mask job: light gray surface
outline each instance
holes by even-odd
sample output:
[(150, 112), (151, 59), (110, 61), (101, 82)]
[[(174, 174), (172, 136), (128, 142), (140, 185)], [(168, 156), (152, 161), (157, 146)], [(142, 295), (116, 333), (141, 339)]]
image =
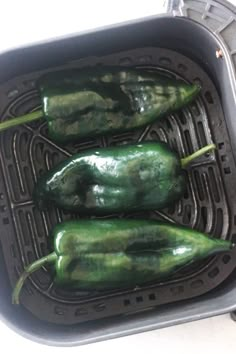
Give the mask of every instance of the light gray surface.
[(208, 319), (194, 322), (163, 329), (139, 334), (107, 341), (92, 344), (81, 347), (67, 348), (53, 348), (40, 345), (24, 338), (16, 334), (0, 323), (1, 343), (1, 348), (3, 348), (8, 352), (13, 351), (19, 354), (51, 354), (53, 349), (58, 354), (70, 353), (71, 354), (100, 354), (104, 354), (108, 353), (117, 354), (129, 352), (137, 354), (141, 354), (145, 353), (152, 354), (162, 353), (167, 354), (197, 354), (201, 353), (212, 354), (220, 354), (224, 353), (231, 354), (235, 353), (235, 338), (236, 324), (230, 319), (229, 314)]

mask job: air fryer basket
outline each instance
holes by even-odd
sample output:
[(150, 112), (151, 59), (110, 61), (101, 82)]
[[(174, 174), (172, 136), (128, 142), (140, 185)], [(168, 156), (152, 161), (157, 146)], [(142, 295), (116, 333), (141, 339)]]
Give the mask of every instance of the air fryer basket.
[[(166, 140), (182, 157), (213, 141), (218, 150), (197, 160), (188, 171), (188, 191), (182, 200), (172, 207), (161, 212), (141, 213), (129, 215), (115, 215), (119, 217), (139, 217), (163, 219), (183, 224), (222, 238), (236, 240), (236, 190), (235, 186), (236, 168), (234, 155), (236, 128), (234, 123), (235, 91), (233, 84), (233, 67), (226, 48), (210, 31), (193, 21), (182, 18), (160, 17), (124, 25), (6, 53), (0, 57), (1, 72), (0, 77), (0, 116), (4, 119), (38, 109), (40, 104), (35, 83), (42, 73), (60, 68), (103, 65), (148, 66), (181, 80), (201, 83), (202, 89), (200, 97), (188, 107), (160, 122), (134, 132), (88, 140), (65, 147), (58, 146), (48, 139), (46, 125), (43, 121), (15, 128), (1, 134), (0, 197), (1, 236), (0, 241), (0, 311), (7, 322), (23, 334), (50, 344), (78, 344), (159, 327), (178, 322), (206, 316), (236, 308), (235, 299), (231, 298), (231, 292), (235, 295), (234, 285), (236, 281), (234, 273), (236, 254), (221, 254), (182, 272), (177, 279), (137, 289), (107, 293), (70, 292), (55, 287), (48, 269), (43, 269), (34, 274), (26, 283), (21, 296), (22, 305), (18, 308), (11, 305), (11, 290), (24, 266), (49, 252), (48, 237), (53, 226), (61, 221), (79, 217), (54, 208), (47, 212), (39, 212), (32, 202), (32, 190), (38, 176), (71, 154), (93, 147), (101, 147), (145, 140)], [(220, 307), (220, 299), (228, 296), (230, 301)], [(215, 53), (221, 47), (224, 57), (217, 59)], [(212, 297), (219, 300), (213, 306)]]

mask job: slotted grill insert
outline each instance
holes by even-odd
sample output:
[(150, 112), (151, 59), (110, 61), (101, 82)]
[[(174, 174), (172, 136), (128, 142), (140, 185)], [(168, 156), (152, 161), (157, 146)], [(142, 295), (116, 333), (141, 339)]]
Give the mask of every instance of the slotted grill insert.
[[(88, 59), (70, 63), (67, 67), (79, 67), (99, 65), (145, 66), (162, 71), (167, 75), (191, 82), (201, 83), (202, 88), (201, 95), (197, 100), (185, 109), (147, 127), (133, 132), (87, 140), (82, 142), (64, 147), (58, 146), (48, 138), (46, 122), (42, 121), (11, 129), (1, 134), (0, 205), (0, 214), (2, 226), (1, 242), (10, 280), (13, 287), (24, 266), (50, 252), (50, 230), (60, 221), (79, 217), (79, 215), (66, 213), (57, 209), (52, 209), (46, 212), (40, 212), (32, 202), (32, 193), (33, 187), (39, 176), (72, 154), (90, 148), (124, 144), (149, 140), (161, 140), (169, 143), (181, 156), (185, 156), (205, 145), (214, 142), (218, 148), (216, 152), (207, 154), (194, 162), (188, 172), (188, 189), (182, 200), (165, 210), (125, 215), (109, 215), (105, 216), (154, 218), (182, 224), (224, 239), (232, 239), (236, 242), (236, 214), (233, 203), (236, 192), (232, 187), (236, 174), (235, 164), (230, 149), (229, 140), (220, 101), (216, 89), (207, 74), (194, 62), (178, 53), (161, 48), (143, 48), (104, 57)], [(72, 324), (119, 314), (127, 314), (151, 307), (193, 297), (204, 293), (214, 288), (228, 277), (234, 266), (231, 255), (223, 254), (182, 270), (177, 279), (140, 288), (102, 293), (89, 293), (56, 288), (53, 283), (53, 270), (45, 268), (32, 275), (26, 283), (21, 295), (21, 303), (37, 317), (46, 321), (61, 324)], [(0, 96), (1, 118), (8, 119), (40, 108), (40, 102), (35, 83), (42, 71), (17, 78), (0, 86)]]

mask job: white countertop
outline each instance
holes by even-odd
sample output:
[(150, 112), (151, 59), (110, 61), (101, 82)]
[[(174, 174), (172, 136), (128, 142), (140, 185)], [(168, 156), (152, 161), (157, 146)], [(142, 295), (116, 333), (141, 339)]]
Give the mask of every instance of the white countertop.
[(6, 348), (6, 352), (11, 352), (11, 350), (18, 354), (53, 354), (51, 353), (62, 354), (68, 353), (73, 354), (77, 353), (82, 354), (98, 354), (102, 353), (117, 354), (125, 353), (130, 354), (196, 354), (235, 354), (236, 350), (235, 346), (236, 328), (236, 323), (231, 319), (229, 315), (223, 315), (216, 317), (176, 326), (154, 331), (147, 332), (136, 335), (129, 336), (107, 341), (91, 344), (84, 346), (68, 348), (55, 348), (40, 345), (22, 337), (6, 327), (4, 324), (0, 323), (0, 328), (1, 348)]
[[(0, 51), (24, 44), (64, 35), (123, 21), (157, 14), (162, 12), (164, 1), (160, 0), (130, 1), (115, 1), (108, 0), (88, 1), (69, 0), (65, 1), (47, 0), (36, 1), (28, 0), (1, 0), (0, 39)], [(217, 354), (223, 352), (229, 354), (236, 352), (236, 323), (231, 320), (229, 314), (217, 317), (159, 330), (88, 345), (83, 347), (65, 348), (51, 348), (30, 341), (20, 336), (0, 322), (1, 353), (12, 350), (20, 354), (26, 354), (51, 353), (55, 350), (58, 354), (64, 353), (68, 350), (72, 353), (119, 353), (133, 350), (134, 353), (170, 353), (179, 354), (212, 353)], [(230, 1), (236, 5), (236, 0)]]

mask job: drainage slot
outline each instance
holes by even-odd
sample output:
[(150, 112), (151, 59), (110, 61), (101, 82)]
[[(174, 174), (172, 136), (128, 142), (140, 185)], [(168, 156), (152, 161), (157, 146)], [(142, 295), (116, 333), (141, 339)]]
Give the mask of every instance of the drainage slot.
[(191, 107), (192, 111), (195, 116), (200, 116), (200, 112), (198, 107), (197, 104), (193, 103), (192, 103)]
[(14, 198), (17, 202), (20, 198), (20, 191), (22, 191), (22, 189), (19, 184), (18, 181), (17, 177), (16, 177), (18, 174), (13, 166), (14, 165), (9, 165), (8, 170), (10, 178), (10, 181), (13, 193)]
[(183, 72), (186, 72), (187, 71), (187, 67), (183, 64), (179, 64), (178, 67), (179, 70)]
[(194, 172), (195, 181), (197, 188), (197, 190), (200, 201), (203, 201), (205, 196), (204, 189), (201, 181), (199, 172), (196, 169)]
[(5, 217), (4, 219), (3, 217), (3, 224), (5, 225), (9, 224), (9, 218)]
[(224, 142), (222, 142), (218, 144), (219, 151), (220, 149), (221, 151), (224, 147)]
[(22, 161), (26, 161), (28, 156), (28, 149), (27, 151), (28, 147), (27, 145), (28, 143), (28, 134), (25, 132), (24, 132), (20, 135), (19, 140), (19, 145), (18, 145), (19, 147), (20, 157)]
[(24, 245), (27, 246), (30, 244), (30, 240), (29, 229), (28, 229), (26, 221), (24, 212), (21, 210), (19, 210), (18, 214), (19, 222), (21, 226), (21, 236), (23, 239)]
[(236, 234), (234, 234), (236, 233), (232, 234), (232, 238), (231, 239), (234, 244), (236, 244)]
[(10, 248), (11, 252), (11, 254), (15, 259), (16, 257), (16, 253), (14, 244), (12, 244)]
[(123, 303), (124, 303), (124, 306), (128, 306), (132, 304), (131, 303), (129, 299), (125, 299)]
[(152, 301), (156, 299), (156, 297), (155, 293), (151, 293), (150, 295), (149, 293), (149, 300), (151, 300)]
[(24, 171), (25, 181), (25, 185), (28, 190), (29, 195), (31, 196), (34, 188), (33, 180), (34, 182), (34, 180), (30, 170), (28, 166), (24, 166), (23, 171)]
[(172, 215), (175, 213), (175, 204), (174, 203), (168, 207), (168, 212), (171, 216)]
[(82, 309), (76, 309), (75, 314), (75, 316), (87, 315), (88, 314), (88, 310), (84, 308), (80, 308)]
[(96, 305), (95, 304), (94, 309), (97, 313), (98, 312), (104, 311), (106, 308), (105, 303), (100, 303)]
[(187, 205), (184, 207), (184, 211), (183, 222), (185, 224), (189, 224), (191, 220), (191, 205)]
[(184, 194), (183, 198), (184, 196), (184, 199), (189, 199), (189, 193), (187, 188), (186, 187)]
[(60, 307), (58, 307), (58, 306), (54, 308), (54, 312), (56, 315), (63, 316), (65, 314), (65, 310)]
[(173, 131), (172, 125), (169, 119), (166, 119), (166, 124), (167, 128), (171, 131)]
[(231, 170), (230, 167), (225, 167), (224, 169), (224, 173), (227, 174), (231, 174)]
[(214, 102), (214, 101), (210, 92), (208, 91), (206, 91), (205, 96), (206, 99), (209, 104), (213, 104)]
[(225, 264), (228, 264), (230, 262), (231, 258), (231, 256), (226, 254), (226, 256), (225, 254), (222, 258), (222, 262)]
[(136, 299), (137, 304), (138, 303), (143, 302), (143, 297), (141, 296), (137, 296)]
[(180, 111), (178, 116), (181, 123), (184, 125), (187, 123), (185, 115), (183, 112), (184, 111)]
[(216, 217), (215, 222), (214, 235), (215, 237), (219, 237), (220, 238), (222, 232), (223, 220), (223, 213), (222, 209), (218, 208), (216, 213)]
[(160, 141), (161, 140), (159, 135), (158, 134), (155, 130), (152, 130), (150, 134), (151, 138), (154, 140)]
[(207, 208), (205, 207), (201, 207), (200, 212), (200, 218), (198, 227), (199, 231), (200, 231), (204, 232), (206, 228), (207, 222)]
[(215, 175), (214, 171), (212, 167), (209, 167), (208, 172), (209, 172), (210, 182), (209, 184), (215, 201), (217, 203), (221, 202), (220, 201), (220, 197), (218, 189)]
[(27, 256), (28, 262), (26, 263), (30, 264), (34, 262), (35, 260), (35, 258), (32, 251), (28, 251), (27, 254)]
[(190, 134), (188, 130), (185, 130), (184, 133), (185, 139), (187, 150), (189, 154), (193, 153), (193, 150), (191, 138)]
[(197, 126), (198, 128), (198, 132), (200, 140), (201, 146), (203, 146), (207, 145), (207, 141), (204, 129), (202, 122), (198, 122)]
[(222, 163), (223, 162), (227, 162), (228, 161), (228, 157), (226, 155), (222, 155), (221, 158)]
[(219, 273), (220, 272), (218, 267), (216, 267), (208, 273), (208, 276), (211, 278), (215, 278)]

